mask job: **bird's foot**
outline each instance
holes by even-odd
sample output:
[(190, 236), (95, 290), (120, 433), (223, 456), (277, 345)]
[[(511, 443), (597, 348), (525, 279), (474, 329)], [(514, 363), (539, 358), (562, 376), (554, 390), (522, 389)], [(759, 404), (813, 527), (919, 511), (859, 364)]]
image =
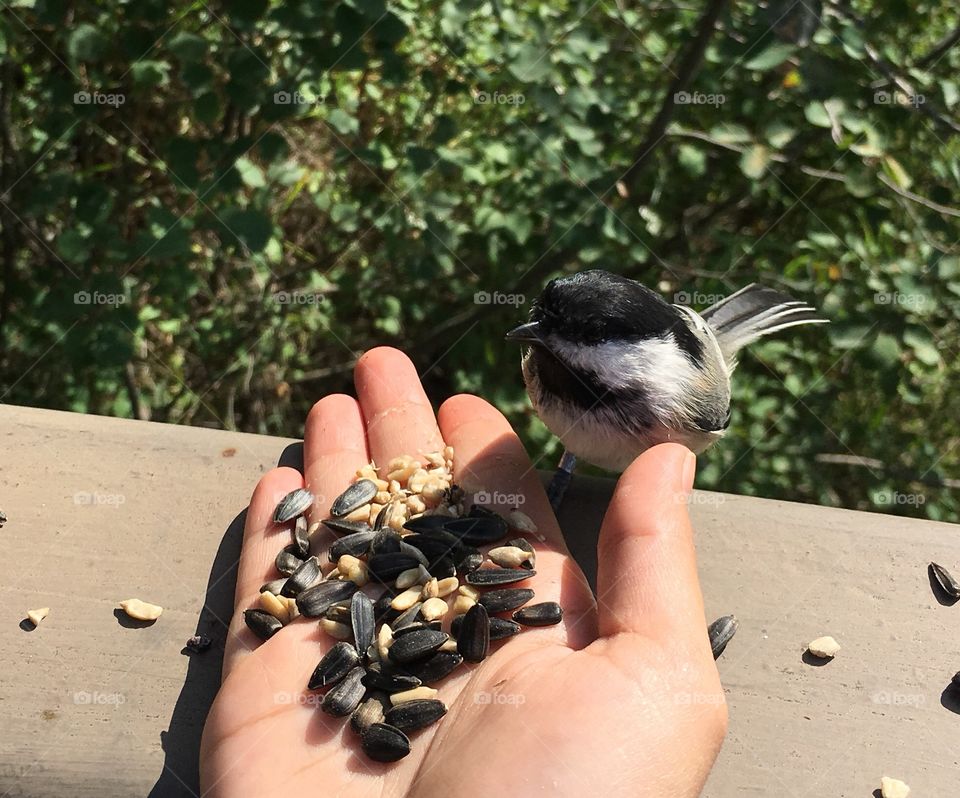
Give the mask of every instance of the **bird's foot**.
[(555, 515), (559, 515), (559, 510), (571, 481), (576, 464), (575, 456), (569, 452), (565, 451), (547, 489), (547, 495)]

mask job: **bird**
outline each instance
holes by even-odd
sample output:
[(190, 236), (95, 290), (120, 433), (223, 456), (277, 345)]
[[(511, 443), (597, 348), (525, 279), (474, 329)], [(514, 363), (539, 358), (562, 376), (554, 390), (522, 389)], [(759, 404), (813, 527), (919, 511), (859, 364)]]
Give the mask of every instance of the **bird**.
[(699, 312), (683, 304), (670, 304), (659, 294), (635, 280), (600, 269), (583, 271), (551, 280), (533, 303), (527, 321), (506, 334), (506, 340), (523, 344), (522, 372), (528, 396), (539, 417), (566, 449), (547, 493), (555, 510), (559, 508), (578, 458), (610, 471), (621, 472), (643, 451), (659, 443), (675, 441), (699, 454), (722, 438), (730, 423), (731, 377), (736, 367), (738, 351), (759, 338), (798, 325), (827, 323), (813, 307), (776, 289), (752, 283)]

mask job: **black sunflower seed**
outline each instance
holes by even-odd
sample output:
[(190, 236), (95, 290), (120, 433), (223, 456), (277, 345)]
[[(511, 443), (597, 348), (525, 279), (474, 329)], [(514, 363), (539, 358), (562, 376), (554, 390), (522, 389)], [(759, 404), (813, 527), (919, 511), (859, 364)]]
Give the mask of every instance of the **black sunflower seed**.
[(489, 618), (486, 608), (480, 604), (474, 604), (463, 617), (457, 639), (457, 650), (467, 662), (480, 662), (485, 659), (489, 651), (490, 637), (490, 629)]
[(533, 589), (521, 588), (509, 588), (489, 591), (480, 597), (479, 603), (486, 607), (487, 611), (491, 614), (513, 610), (517, 609), (531, 600), (535, 595)]
[(449, 639), (448, 634), (430, 629), (420, 629), (413, 632), (397, 637), (391, 645), (388, 651), (389, 657), (392, 662), (403, 664), (427, 658)]
[(305, 562), (292, 551), (292, 546), (287, 546), (278, 553), (275, 559), (275, 568), (281, 573), (289, 577)]
[(389, 509), (391, 505), (389, 504), (384, 505), (378, 513), (375, 519), (373, 527), (376, 532), (382, 529), (386, 521), (387, 516), (390, 510)]
[(960, 586), (948, 571), (942, 566), (932, 561), (929, 565), (929, 570), (937, 584), (946, 596), (955, 599), (960, 598)]
[(457, 571), (453, 560), (448, 557), (442, 557), (428, 565), (428, 570), (431, 576), (440, 579), (448, 578), (456, 575)]
[(390, 707), (388, 695), (379, 691), (375, 691), (370, 694), (351, 715), (350, 724), (355, 733), (361, 734), (374, 723), (379, 723), (384, 720), (385, 712)]
[(343, 580), (332, 580), (318, 583), (300, 592), (296, 597), (296, 603), (299, 611), (302, 615), (313, 618), (320, 617), (333, 605), (350, 598), (357, 589), (357, 585), (351, 581)]
[(404, 525), (404, 528), (412, 532), (419, 533), (425, 532), (429, 530), (442, 528), (447, 521), (451, 520), (451, 516), (435, 515), (422, 515), (416, 518), (408, 520)]
[(391, 627), (395, 633), (407, 626), (416, 622), (420, 617), (422, 602), (417, 602), (408, 609), (399, 614), (391, 624)]
[(369, 479), (361, 479), (348, 487), (331, 505), (330, 514), (337, 519), (345, 516), (373, 500), (378, 491), (377, 485)]
[(358, 591), (352, 595), (350, 610), (350, 619), (356, 647), (364, 658), (369, 647), (373, 643), (375, 631), (375, 620), (374, 607), (371, 599), (362, 592)]
[(282, 627), (282, 623), (272, 615), (262, 610), (256, 609), (248, 609), (244, 611), (244, 619), (248, 627), (256, 636), (262, 640), (267, 640), (279, 631)]
[(289, 577), (283, 577), (279, 579), (273, 580), (262, 585), (259, 590), (260, 593), (267, 591), (279, 597), (282, 588)]
[(499, 517), (499, 515), (494, 511), (481, 505), (475, 503), (470, 506), (467, 517), (474, 518)]
[(341, 602), (330, 606), (323, 614), (323, 618), (347, 625), (351, 624), (350, 602)]
[(367, 562), (368, 571), (371, 576), (383, 582), (392, 581), (402, 572), (416, 567), (420, 564), (418, 560), (410, 555), (399, 553), (380, 554), (370, 557)]
[(381, 762), (391, 762), (399, 760), (410, 753), (410, 742), (408, 737), (400, 730), (383, 723), (372, 723), (361, 736), (361, 744), (364, 751), (370, 759)]
[(375, 531), (368, 523), (360, 521), (349, 521), (342, 519), (329, 518), (322, 522), (327, 528), (339, 535), (349, 535), (364, 532), (373, 532)]
[(466, 547), (462, 550), (458, 550), (458, 552), (463, 551), (462, 557), (456, 563), (456, 568), (459, 573), (467, 574), (480, 568), (484, 561), (484, 555), (478, 550)]
[(389, 709), (385, 715), (385, 723), (406, 732), (422, 729), (437, 721), (446, 714), (447, 708), (442, 701), (431, 699), (423, 699), (405, 702)]
[(399, 547), (399, 552), (414, 558), (421, 564), (428, 568), (430, 562), (426, 555), (415, 547), (409, 544), (405, 541), (401, 539)]
[(310, 550), (309, 538), (307, 533), (308, 525), (306, 517), (301, 515), (296, 520), (293, 531), (293, 545), (296, 552), (302, 559), (309, 558)]
[(396, 553), (401, 552), (401, 536), (391, 529), (379, 529), (376, 533), (369, 547), (369, 555)]
[[(493, 642), (513, 636), (517, 634), (521, 631), (521, 626), (514, 621), (497, 617), (489, 617), (490, 631), (490, 641)], [(463, 618), (462, 614), (453, 619), (451, 626), (451, 632), (454, 637), (459, 637)]]
[(740, 624), (732, 614), (727, 616), (723, 616), (714, 621), (708, 628), (708, 633), (714, 659), (717, 659), (723, 652), (726, 646), (735, 634)]
[(429, 622), (418, 620), (393, 631), (393, 637), (396, 638), (419, 629), (426, 629), (441, 630), (443, 624), (439, 620)]
[(958, 672), (951, 678), (951, 686), (956, 689), (960, 690), (960, 672)]
[(316, 557), (310, 557), (301, 564), (290, 576), (285, 583), (281, 590), (281, 595), (285, 597), (294, 597), (302, 591), (316, 582), (321, 574), (319, 562)]
[(392, 586), (388, 586), (374, 604), (375, 623), (390, 623), (400, 616), (401, 611), (393, 609), (391, 605), (392, 599), (396, 596), (398, 591)]
[(475, 586), (488, 586), (512, 584), (536, 576), (536, 571), (523, 569), (498, 568), (482, 568), (467, 574), (464, 579), (467, 584)]
[(316, 667), (308, 682), (308, 689), (313, 690), (335, 684), (345, 677), (352, 669), (358, 665), (359, 657), (356, 648), (348, 642), (338, 642), (324, 655)]
[(428, 558), (428, 562), (452, 554), (460, 544), (455, 539), (451, 542), (446, 541), (428, 534), (418, 533), (414, 533), (404, 537), (403, 542), (409, 546), (416, 549)]
[(212, 640), (206, 636), (201, 634), (190, 637), (186, 642), (185, 647), (190, 651), (196, 653), (201, 653), (207, 650), (212, 645)]
[(546, 626), (559, 624), (563, 617), (563, 610), (557, 602), (543, 602), (537, 604), (526, 606), (513, 613), (512, 617), (514, 621), (526, 626)]
[(459, 653), (446, 651), (438, 651), (430, 657), (421, 661), (392, 666), (392, 672), (416, 677), (424, 684), (432, 684), (441, 680), (447, 676), (463, 662), (463, 658)]
[(327, 692), (321, 704), (321, 709), (326, 713), (338, 717), (342, 717), (352, 714), (359, 705), (365, 693), (365, 688), (361, 681), (365, 671), (363, 667), (357, 666), (352, 669), (334, 686)]
[(456, 519), (450, 521), (443, 525), (443, 529), (459, 538), (461, 542), (471, 545), (485, 545), (501, 540), (508, 534), (509, 530), (505, 519), (495, 514), (490, 516)]
[(381, 667), (373, 667), (379, 663), (374, 663), (368, 668), (363, 682), (367, 687), (385, 691), (389, 693), (401, 692), (415, 688), (421, 685), (421, 680), (413, 676), (391, 672), (384, 672)]
[(337, 562), (343, 555), (351, 555), (357, 557), (365, 556), (376, 533), (370, 530), (350, 534), (336, 540), (330, 547), (328, 554), (328, 558), (330, 562)]
[(284, 523), (304, 513), (310, 507), (314, 500), (314, 496), (308, 490), (301, 488), (290, 492), (280, 501), (275, 509), (272, 520), (276, 523)]

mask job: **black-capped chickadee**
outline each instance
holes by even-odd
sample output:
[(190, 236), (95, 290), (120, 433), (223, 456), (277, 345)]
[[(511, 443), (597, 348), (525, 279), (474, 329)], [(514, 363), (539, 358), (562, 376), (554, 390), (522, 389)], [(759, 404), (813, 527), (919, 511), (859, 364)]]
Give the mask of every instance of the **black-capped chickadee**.
[(662, 442), (677, 441), (698, 454), (722, 437), (730, 420), (730, 379), (739, 349), (761, 337), (796, 325), (827, 322), (810, 306), (776, 290), (753, 283), (699, 313), (686, 306), (669, 304), (659, 295), (636, 281), (601, 270), (591, 270), (551, 281), (535, 301), (528, 322), (511, 331), (505, 338), (528, 345), (523, 358), (523, 374), (532, 405), (547, 427), (561, 439), (566, 451), (550, 494), (555, 507), (559, 504), (577, 457), (609, 470), (622, 471), (645, 449)]

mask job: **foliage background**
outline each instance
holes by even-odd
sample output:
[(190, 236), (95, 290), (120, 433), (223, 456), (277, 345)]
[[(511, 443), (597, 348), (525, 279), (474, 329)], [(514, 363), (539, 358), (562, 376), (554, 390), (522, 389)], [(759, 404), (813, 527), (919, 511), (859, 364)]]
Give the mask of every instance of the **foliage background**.
[[(547, 467), (559, 452), (522, 394), (517, 351), (501, 340), (548, 278), (584, 267), (612, 268), (698, 307), (753, 280), (779, 286), (815, 303), (834, 321), (828, 328), (798, 329), (752, 349), (737, 371), (732, 429), (726, 440), (702, 458), (698, 485), (729, 491), (957, 521), (960, 234), (958, 227), (960, 10), (938, 2), (828, 3), (817, 20), (818, 2), (628, 4), (627, 0), (282, 0), (87, 2), (11, 0), (0, 13), (0, 212), (2, 259), (0, 331), (3, 402), (297, 436), (309, 405), (327, 391), (352, 390), (350, 370), (358, 352), (386, 342), (412, 354), (434, 401), (461, 390), (482, 393), (506, 412)], [(699, 66), (694, 31), (712, 13), (718, 18)], [(675, 87), (708, 102), (675, 102)], [(831, 456), (871, 458), (856, 465)]]

